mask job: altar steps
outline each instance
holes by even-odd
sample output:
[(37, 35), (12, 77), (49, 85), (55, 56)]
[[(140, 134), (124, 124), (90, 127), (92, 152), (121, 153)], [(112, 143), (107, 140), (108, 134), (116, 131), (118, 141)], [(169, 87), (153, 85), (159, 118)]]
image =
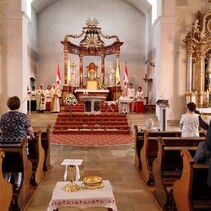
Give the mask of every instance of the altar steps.
[[(118, 114), (118, 106), (116, 105), (111, 105), (110, 107), (106, 104), (101, 104), (101, 113), (108, 112), (108, 113), (117, 112)], [(72, 111), (73, 113), (78, 112), (76, 113), (80, 112), (84, 112), (84, 103), (78, 103), (80, 104), (72, 105)], [(62, 111), (66, 112), (70, 111), (70, 105), (65, 105), (63, 104), (60, 106), (61, 110)], [(113, 108), (113, 112), (112, 110)]]
[(100, 135), (107, 134), (130, 134), (130, 128), (127, 121), (126, 115), (116, 114), (112, 114), (114, 115), (104, 113), (104, 114), (93, 115), (93, 114), (89, 115), (85, 114), (73, 114), (71, 117), (69, 113), (65, 113), (63, 114), (59, 114), (56, 121), (53, 132), (53, 134), (102, 134)]

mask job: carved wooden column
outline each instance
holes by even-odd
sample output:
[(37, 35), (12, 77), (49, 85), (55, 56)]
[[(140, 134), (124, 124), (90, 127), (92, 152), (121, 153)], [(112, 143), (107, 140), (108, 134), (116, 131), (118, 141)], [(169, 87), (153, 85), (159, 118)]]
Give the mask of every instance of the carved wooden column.
[(105, 77), (105, 57), (103, 54), (101, 57), (101, 82), (104, 83), (105, 79), (104, 81)]
[(203, 106), (204, 96), (204, 83), (205, 85), (204, 80), (205, 75), (204, 73), (205, 61), (204, 63), (205, 59), (204, 53), (201, 49), (201, 45), (196, 51), (196, 67), (197, 71), (196, 80), (196, 90), (198, 91), (199, 97), (197, 103), (201, 108)]
[[(119, 78), (120, 76), (120, 51), (118, 50), (116, 50), (116, 65), (118, 65), (119, 73)], [(116, 86), (120, 86), (120, 81), (118, 85), (117, 83)], [(116, 67), (116, 69), (117, 69), (117, 68)]]
[(67, 78), (68, 64), (68, 46), (67, 42), (64, 42), (64, 84), (67, 85)]
[(191, 43), (192, 42), (188, 43), (187, 54), (187, 67), (186, 74), (187, 72), (186, 86), (186, 90), (187, 92), (191, 92), (192, 88), (192, 60), (193, 48), (191, 44)]
[(83, 55), (80, 55), (80, 65), (79, 63), (80, 68), (79, 72), (80, 82), (79, 84), (82, 89), (83, 85)]

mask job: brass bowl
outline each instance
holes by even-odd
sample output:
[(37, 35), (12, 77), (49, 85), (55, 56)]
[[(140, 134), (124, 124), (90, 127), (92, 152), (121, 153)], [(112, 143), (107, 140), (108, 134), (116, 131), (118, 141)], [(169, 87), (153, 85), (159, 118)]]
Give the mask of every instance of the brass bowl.
[(88, 176), (84, 178), (83, 181), (83, 185), (87, 188), (93, 189), (102, 187), (102, 178), (98, 176)]

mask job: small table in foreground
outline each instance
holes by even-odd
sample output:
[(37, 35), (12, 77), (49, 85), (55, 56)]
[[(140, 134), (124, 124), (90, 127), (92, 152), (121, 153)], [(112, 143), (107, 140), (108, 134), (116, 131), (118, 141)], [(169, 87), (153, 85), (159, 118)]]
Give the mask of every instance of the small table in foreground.
[[(107, 180), (103, 180), (104, 186), (105, 187), (93, 190), (85, 189), (81, 188), (78, 192), (66, 192), (62, 189), (70, 182), (57, 182), (55, 189), (54, 189), (52, 198), (47, 209), (47, 211), (57, 211), (62, 207), (69, 207), (82, 209), (94, 207), (101, 207), (108, 208), (109, 211), (117, 211), (117, 208), (111, 185), (109, 181)], [(81, 187), (82, 181), (76, 181), (78, 182), (74, 182), (77, 184)]]

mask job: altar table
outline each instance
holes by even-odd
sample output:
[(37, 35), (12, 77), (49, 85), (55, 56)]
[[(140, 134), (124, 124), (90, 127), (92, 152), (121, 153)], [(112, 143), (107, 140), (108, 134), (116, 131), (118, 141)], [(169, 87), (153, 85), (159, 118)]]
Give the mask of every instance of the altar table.
[[(55, 211), (62, 207), (65, 207), (82, 209), (94, 207), (101, 207), (108, 208), (108, 210), (113, 211), (117, 211), (117, 208), (111, 185), (109, 181), (107, 180), (103, 180), (104, 186), (105, 187), (93, 190), (85, 189), (81, 188), (79, 191), (75, 192), (66, 192), (62, 189), (70, 182), (57, 182), (56, 186), (53, 192), (53, 194), (51, 200), (47, 209), (47, 211)], [(77, 184), (81, 187), (82, 181), (76, 181), (78, 182), (74, 182)]]
[(84, 113), (87, 114), (100, 114), (101, 112), (101, 101), (105, 100), (106, 98), (102, 96), (81, 96), (80, 99), (84, 101)]
[(78, 100), (79, 101), (80, 101), (80, 97), (83, 96), (87, 95), (88, 96), (101, 96), (106, 98), (104, 99), (108, 99), (109, 90), (95, 90), (81, 89), (77, 89), (74, 91)]

